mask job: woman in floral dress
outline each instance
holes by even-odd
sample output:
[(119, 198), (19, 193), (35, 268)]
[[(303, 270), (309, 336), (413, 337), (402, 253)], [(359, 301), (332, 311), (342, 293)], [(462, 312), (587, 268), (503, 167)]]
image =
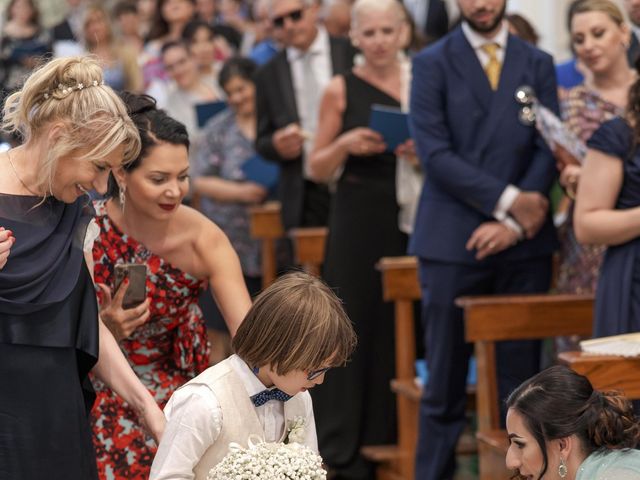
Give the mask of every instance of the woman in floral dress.
[[(624, 112), (629, 88), (636, 78), (635, 73), (628, 65), (625, 46), (629, 41), (629, 30), (618, 7), (608, 0), (589, 0), (573, 10), (570, 21), (572, 41), (576, 55), (589, 71), (589, 79), (582, 84), (566, 91), (562, 97), (561, 106), (565, 125), (585, 143), (602, 123)], [(557, 290), (562, 293), (594, 293), (605, 247), (597, 245), (581, 245), (577, 242), (573, 228), (573, 202), (569, 203), (567, 219), (560, 228), (561, 249), (557, 285)], [(560, 182), (569, 196), (573, 198), (580, 176), (581, 166), (568, 164), (560, 171)]]
[[(250, 307), (250, 299), (245, 287), (239, 261), (224, 233), (204, 216), (181, 203), (188, 190), (188, 138), (184, 126), (157, 109), (152, 97), (122, 94), (142, 138), (142, 152), (134, 162), (114, 172), (110, 200), (96, 202), (97, 222), (101, 231), (93, 249), (95, 281), (101, 288), (101, 316), (116, 338), (134, 370), (160, 406), (164, 406), (175, 389), (208, 367), (208, 349), (205, 325), (197, 300), (202, 289), (209, 284), (232, 335)], [(94, 381), (97, 397), (93, 413), (94, 439), (100, 479), (148, 479), (156, 444), (133, 422), (136, 418), (130, 408), (100, 382)], [(147, 301), (135, 307), (123, 310), (122, 303), (126, 285), (114, 292), (114, 266), (120, 263), (146, 264)]]

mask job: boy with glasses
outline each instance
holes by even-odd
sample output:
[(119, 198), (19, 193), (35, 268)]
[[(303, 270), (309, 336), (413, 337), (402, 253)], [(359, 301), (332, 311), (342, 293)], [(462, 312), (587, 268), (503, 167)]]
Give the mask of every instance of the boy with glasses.
[(351, 323), (344, 311), (341, 302), (329, 288), (318, 278), (299, 272), (283, 276), (259, 295), (234, 337), (233, 344), (236, 354), (208, 369), (176, 391), (165, 408), (168, 423), (152, 467), (150, 480), (177, 479), (206, 480), (208, 472), (224, 458), (232, 441), (245, 446), (250, 435), (256, 434), (268, 442), (286, 442), (289, 427), (303, 418), (303, 443), (314, 450), (318, 450), (312, 404), (308, 389), (323, 383), (328, 368), (344, 365), (355, 348), (356, 338)]

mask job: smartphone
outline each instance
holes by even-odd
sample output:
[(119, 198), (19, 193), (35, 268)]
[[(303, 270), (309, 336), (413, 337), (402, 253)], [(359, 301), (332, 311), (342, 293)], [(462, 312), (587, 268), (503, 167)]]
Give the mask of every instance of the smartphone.
[(140, 264), (116, 264), (114, 268), (115, 280), (115, 291), (117, 292), (125, 278), (129, 278), (129, 285), (123, 299), (123, 308), (127, 309), (132, 308), (144, 302), (146, 298), (146, 283), (147, 269), (146, 265)]

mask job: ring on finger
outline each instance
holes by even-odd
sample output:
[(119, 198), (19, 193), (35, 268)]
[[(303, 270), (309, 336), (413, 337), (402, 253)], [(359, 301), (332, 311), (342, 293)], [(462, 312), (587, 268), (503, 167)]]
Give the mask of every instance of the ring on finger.
[(488, 246), (488, 249), (492, 250), (494, 249), (496, 245), (495, 242), (491, 241), (490, 241), (487, 246)]

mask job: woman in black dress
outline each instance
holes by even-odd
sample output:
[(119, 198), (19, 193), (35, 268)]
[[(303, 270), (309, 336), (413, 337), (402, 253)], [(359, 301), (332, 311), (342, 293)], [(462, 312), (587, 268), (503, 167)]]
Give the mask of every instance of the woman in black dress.
[(140, 149), (140, 139), (124, 105), (110, 87), (104, 85), (101, 67), (91, 58), (78, 57), (54, 60), (33, 73), (26, 81), (22, 89), (8, 97), (4, 109), (4, 128), (11, 133), (19, 132), (24, 145), (0, 154), (0, 235), (0, 379), (2, 386), (0, 397), (0, 478), (28, 480), (47, 479), (97, 480), (95, 460), (87, 416), (93, 402), (93, 394), (87, 375), (90, 370), (120, 394), (137, 411), (152, 435), (158, 440), (164, 427), (164, 417), (151, 396), (131, 370), (109, 330), (98, 320), (95, 292), (92, 281), (91, 245), (95, 234), (91, 224), (93, 212), (87, 190), (106, 192), (108, 171), (136, 157)]
[[(334, 77), (324, 93), (314, 147), (309, 166), (315, 181), (333, 181), (343, 169), (338, 180), (330, 214), (328, 243), (324, 269), (325, 279), (343, 301), (358, 335), (358, 347), (350, 363), (326, 381), (324, 386), (313, 393), (320, 453), (338, 478), (361, 479), (372, 478), (372, 467), (358, 453), (362, 445), (387, 444), (395, 441), (395, 407), (389, 383), (394, 374), (394, 338), (392, 305), (383, 303), (380, 274), (374, 268), (380, 257), (405, 255), (407, 238), (398, 227), (399, 208), (396, 198), (396, 152), (390, 152), (380, 134), (368, 128), (371, 107), (375, 104), (400, 108), (404, 85), (408, 85), (407, 70), (401, 55), (403, 12), (397, 0), (357, 0), (353, 9), (351, 37), (354, 45), (362, 51), (362, 58), (348, 75)], [(405, 153), (412, 149), (409, 142), (399, 148)]]

